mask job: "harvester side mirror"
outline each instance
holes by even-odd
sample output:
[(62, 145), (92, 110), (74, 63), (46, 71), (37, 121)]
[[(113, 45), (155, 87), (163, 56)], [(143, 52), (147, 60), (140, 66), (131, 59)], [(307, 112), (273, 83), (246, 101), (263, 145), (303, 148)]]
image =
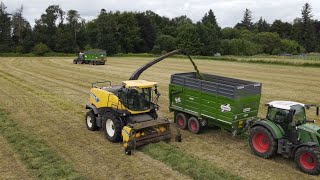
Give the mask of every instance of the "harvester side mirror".
[(316, 109), (316, 115), (319, 116), (319, 106), (317, 106)]

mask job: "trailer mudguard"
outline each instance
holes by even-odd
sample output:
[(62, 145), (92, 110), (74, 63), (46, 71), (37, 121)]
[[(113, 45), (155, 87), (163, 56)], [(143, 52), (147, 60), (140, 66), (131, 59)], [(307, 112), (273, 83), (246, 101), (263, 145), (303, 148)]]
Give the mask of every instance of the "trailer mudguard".
[(86, 109), (90, 109), (93, 110), (94, 114), (97, 115), (98, 115), (98, 109), (93, 105), (86, 105)]
[(284, 133), (283, 129), (275, 124), (268, 120), (260, 120), (256, 122), (255, 122), (251, 128), (252, 128), (256, 126), (262, 126), (264, 127), (271, 132), (274, 138), (278, 139), (283, 138)]

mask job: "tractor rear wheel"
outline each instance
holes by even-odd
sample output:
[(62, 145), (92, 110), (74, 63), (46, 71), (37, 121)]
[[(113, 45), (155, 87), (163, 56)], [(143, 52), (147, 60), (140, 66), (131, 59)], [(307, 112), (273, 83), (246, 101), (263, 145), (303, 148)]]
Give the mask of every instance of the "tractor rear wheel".
[(320, 173), (320, 152), (319, 148), (315, 147), (311, 147), (303, 146), (304, 147), (300, 147), (295, 154), (295, 162), (298, 168), (303, 172), (313, 175), (319, 175)]
[(189, 131), (195, 134), (196, 134), (200, 133), (202, 128), (201, 124), (197, 118), (195, 117), (190, 117), (188, 120), (188, 127)]
[(184, 113), (175, 112), (175, 121), (177, 125), (180, 129), (186, 129), (187, 127), (187, 125), (188, 123), (186, 114)]
[(277, 142), (276, 140), (270, 132), (265, 128), (261, 126), (254, 126), (250, 132), (249, 139), (249, 144), (251, 149), (254, 153), (256, 155), (263, 158), (270, 158), (275, 155), (277, 148)]
[(111, 142), (119, 142), (121, 139), (121, 131), (122, 129), (121, 120), (116, 116), (112, 113), (111, 112), (107, 112), (103, 117), (102, 126), (102, 128), (104, 132), (106, 138)]

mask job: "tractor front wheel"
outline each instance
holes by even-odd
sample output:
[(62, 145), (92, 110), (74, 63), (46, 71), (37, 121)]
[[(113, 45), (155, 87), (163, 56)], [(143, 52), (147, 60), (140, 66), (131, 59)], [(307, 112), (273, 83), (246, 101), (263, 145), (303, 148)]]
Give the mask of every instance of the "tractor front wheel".
[(197, 134), (201, 132), (202, 127), (199, 121), (196, 117), (190, 117), (188, 120), (188, 127), (189, 131), (195, 134)]
[(295, 154), (295, 162), (298, 168), (303, 172), (313, 175), (319, 175), (320, 173), (320, 152), (319, 148), (315, 147), (311, 147), (303, 146), (304, 147), (300, 147)]
[(121, 124), (121, 120), (112, 113), (110, 112), (108, 112), (104, 115), (102, 123), (102, 128), (104, 132), (106, 138), (111, 142), (119, 142), (121, 139), (121, 131), (122, 129)]
[(175, 112), (175, 121), (177, 126), (181, 129), (186, 129), (187, 127), (187, 123), (188, 123), (186, 114), (184, 113), (179, 112)]
[(91, 110), (87, 112), (85, 117), (86, 125), (87, 129), (91, 131), (95, 131), (99, 128), (98, 127), (96, 123), (96, 117), (92, 110)]
[(266, 159), (271, 157), (275, 155), (277, 148), (277, 142), (276, 140), (270, 132), (265, 128), (261, 126), (256, 126), (255, 128), (254, 126), (250, 132), (249, 139), (249, 143), (250, 147), (254, 154), (258, 156)]

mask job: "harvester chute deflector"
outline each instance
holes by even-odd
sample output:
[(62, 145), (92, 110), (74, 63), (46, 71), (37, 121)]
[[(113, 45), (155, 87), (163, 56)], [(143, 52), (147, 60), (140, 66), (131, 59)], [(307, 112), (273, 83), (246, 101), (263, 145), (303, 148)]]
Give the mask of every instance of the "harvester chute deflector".
[(185, 50), (179, 49), (170, 52), (158, 58), (157, 58), (142, 66), (133, 73), (129, 79), (130, 80), (137, 80), (144, 71), (152, 66), (157, 63), (167, 58), (175, 55), (179, 53), (181, 53), (187, 56), (191, 62), (193, 66), (199, 77), (199, 78), (203, 79), (203, 78), (194, 62), (191, 57)]

